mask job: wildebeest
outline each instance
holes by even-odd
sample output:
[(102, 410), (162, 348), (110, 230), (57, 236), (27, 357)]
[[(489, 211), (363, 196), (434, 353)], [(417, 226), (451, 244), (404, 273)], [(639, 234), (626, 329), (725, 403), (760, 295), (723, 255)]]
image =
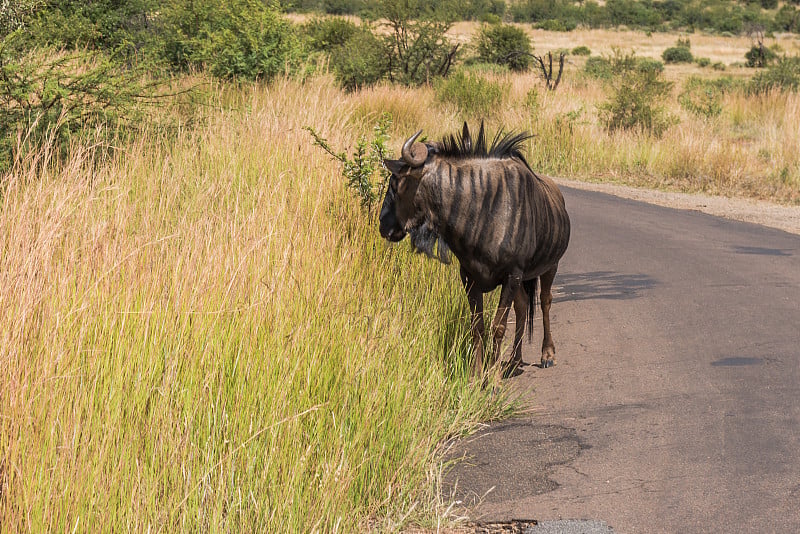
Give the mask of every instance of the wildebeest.
[(509, 366), (513, 368), (522, 362), (521, 344), (526, 322), (530, 336), (533, 326), (536, 284), (540, 280), (540, 299), (543, 318), (542, 368), (555, 364), (555, 347), (551, 336), (549, 312), (552, 300), (551, 288), (560, 259), (567, 249), (570, 233), (570, 223), (562, 194), (550, 178), (536, 174), (521, 155), (521, 146), (530, 136), (524, 133), (497, 134), (488, 146), (483, 124), (474, 143), (465, 122), (461, 135), (450, 135), (441, 142), (416, 142), (421, 130), (404, 142), (401, 160), (383, 160), (391, 174), (380, 214), (380, 234), (392, 242), (400, 241), (408, 234), (414, 249), (447, 263), (450, 252), (459, 260), (461, 277), (472, 313), (471, 326), (475, 356), (473, 374), (483, 371), (483, 294), (502, 285), (497, 313), (492, 324), (493, 348), (492, 359), (496, 361), (505, 332), (510, 307), (513, 303), (517, 320), (514, 345)]

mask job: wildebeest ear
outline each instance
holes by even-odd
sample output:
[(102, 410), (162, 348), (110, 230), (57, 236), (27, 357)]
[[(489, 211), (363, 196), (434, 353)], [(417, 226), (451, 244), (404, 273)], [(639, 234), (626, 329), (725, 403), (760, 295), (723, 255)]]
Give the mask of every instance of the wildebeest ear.
[(400, 175), (403, 170), (407, 170), (408, 166), (403, 160), (394, 160), (384, 159), (383, 163), (390, 172), (395, 175)]

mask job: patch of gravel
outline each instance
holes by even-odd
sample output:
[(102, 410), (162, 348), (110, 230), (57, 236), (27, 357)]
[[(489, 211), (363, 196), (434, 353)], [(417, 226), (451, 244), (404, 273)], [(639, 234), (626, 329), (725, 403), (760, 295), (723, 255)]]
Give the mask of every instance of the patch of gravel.
[(673, 208), (693, 210), (734, 220), (748, 222), (774, 228), (798, 235), (800, 235), (800, 206), (786, 206), (764, 201), (695, 194), (668, 192), (644, 189), (615, 184), (583, 182), (559, 178), (554, 178), (558, 184), (577, 189), (596, 191), (630, 199)]

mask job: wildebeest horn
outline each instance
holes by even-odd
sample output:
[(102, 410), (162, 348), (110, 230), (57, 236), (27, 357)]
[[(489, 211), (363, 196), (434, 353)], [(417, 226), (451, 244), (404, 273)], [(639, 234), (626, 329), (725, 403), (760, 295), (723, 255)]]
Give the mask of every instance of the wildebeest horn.
[(427, 146), (420, 142), (415, 142), (422, 132), (422, 130), (420, 130), (409, 138), (404, 144), (401, 152), (403, 160), (412, 167), (419, 167), (426, 161), (428, 153)]

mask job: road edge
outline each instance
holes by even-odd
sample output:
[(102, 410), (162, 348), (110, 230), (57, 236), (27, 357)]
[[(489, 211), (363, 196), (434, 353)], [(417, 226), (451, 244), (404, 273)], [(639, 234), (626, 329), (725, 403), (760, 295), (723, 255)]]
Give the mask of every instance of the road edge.
[(557, 184), (576, 189), (593, 191), (671, 208), (696, 211), (733, 220), (747, 222), (781, 230), (800, 236), (800, 206), (788, 206), (776, 204), (768, 201), (697, 194), (660, 191), (610, 183), (585, 182), (558, 177), (553, 177)]

